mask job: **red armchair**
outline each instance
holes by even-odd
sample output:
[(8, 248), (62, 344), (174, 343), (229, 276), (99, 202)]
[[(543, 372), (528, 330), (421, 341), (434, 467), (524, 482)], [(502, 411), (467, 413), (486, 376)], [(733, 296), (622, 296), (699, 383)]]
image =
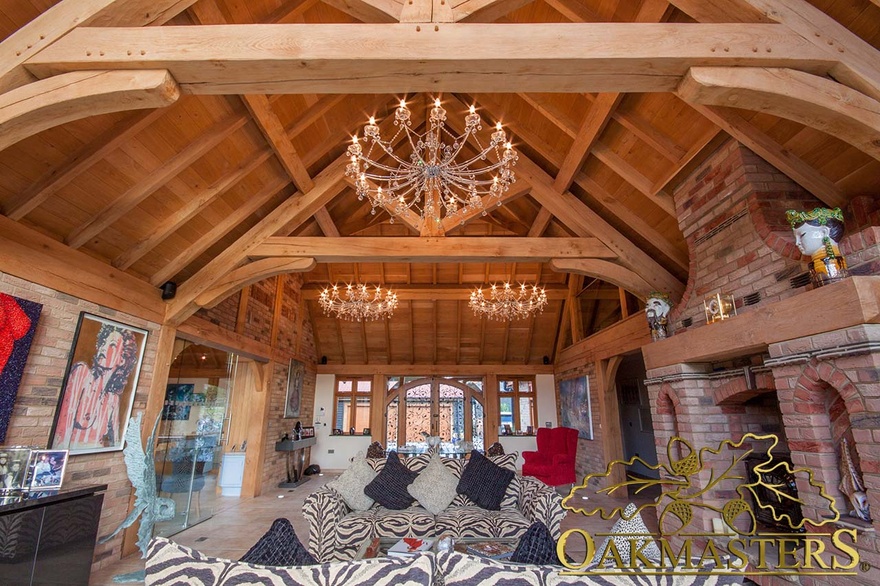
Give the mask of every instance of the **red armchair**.
[(564, 427), (539, 428), (537, 435), (537, 451), (524, 451), (522, 454), (525, 461), (522, 470), (523, 476), (532, 476), (551, 486), (558, 486), (568, 484), (572, 484), (576, 481), (575, 470), (575, 463), (578, 440), (578, 430)]

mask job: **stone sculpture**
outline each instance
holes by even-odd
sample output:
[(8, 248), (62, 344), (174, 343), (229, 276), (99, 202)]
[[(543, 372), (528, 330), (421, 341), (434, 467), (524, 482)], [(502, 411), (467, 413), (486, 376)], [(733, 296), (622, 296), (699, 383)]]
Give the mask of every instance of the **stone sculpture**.
[(850, 514), (871, 523), (870, 510), (863, 480), (861, 473), (856, 466), (849, 447), (848, 440), (844, 437), (840, 443), (839, 466), (841, 479), (840, 490), (850, 501), (854, 509)]
[(795, 235), (795, 243), (800, 251), (811, 258), (809, 269), (811, 281), (816, 288), (839, 280), (848, 276), (846, 262), (837, 245), (844, 232), (843, 214), (840, 208), (816, 208), (810, 211), (787, 210), (786, 217)]

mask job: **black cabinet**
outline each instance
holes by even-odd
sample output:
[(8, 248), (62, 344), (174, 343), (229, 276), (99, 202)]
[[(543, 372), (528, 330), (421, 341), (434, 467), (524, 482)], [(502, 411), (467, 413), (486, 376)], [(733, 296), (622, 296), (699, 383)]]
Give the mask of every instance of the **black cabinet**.
[(104, 485), (83, 488), (3, 498), (0, 507), (0, 586), (50, 585), (88, 585), (102, 507)]

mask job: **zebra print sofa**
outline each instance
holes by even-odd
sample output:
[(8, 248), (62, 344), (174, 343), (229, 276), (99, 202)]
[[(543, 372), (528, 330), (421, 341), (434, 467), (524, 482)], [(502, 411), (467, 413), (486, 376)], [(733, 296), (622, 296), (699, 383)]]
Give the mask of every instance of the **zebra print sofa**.
[[(303, 504), (303, 514), (309, 523), (308, 551), (320, 562), (353, 560), (361, 544), (376, 537), (427, 537), (450, 533), (456, 538), (475, 537), (491, 537), (518, 538), (536, 521), (541, 521), (547, 526), (554, 539), (560, 539), (560, 524), (565, 512), (561, 505), (562, 499), (554, 489), (533, 478), (517, 474), (511, 482), (498, 511), (484, 510), (459, 494), (447, 509), (435, 516), (417, 504), (405, 510), (390, 510), (377, 505), (365, 511), (353, 512), (337, 492), (326, 486), (309, 495)], [(419, 472), (425, 468), (430, 460), (429, 455), (420, 455), (403, 461), (407, 468)], [(489, 457), (498, 465), (514, 470), (517, 453)], [(443, 463), (459, 478), (462, 473), (466, 460), (443, 459)], [(367, 459), (373, 469), (380, 471), (385, 464), (385, 459)]]

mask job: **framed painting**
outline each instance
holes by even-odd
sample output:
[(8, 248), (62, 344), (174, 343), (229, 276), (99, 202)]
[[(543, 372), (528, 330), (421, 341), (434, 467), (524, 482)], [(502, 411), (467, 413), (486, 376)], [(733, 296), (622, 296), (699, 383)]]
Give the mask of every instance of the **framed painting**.
[(593, 440), (593, 428), (591, 402), (589, 388), (589, 382), (587, 376), (581, 376), (575, 378), (563, 380), (559, 382), (561, 424), (565, 427), (575, 428), (579, 431), (578, 438)]
[(284, 418), (291, 418), (300, 417), (301, 410), (302, 390), (305, 371), (305, 364), (295, 359), (290, 359), (284, 414)]
[(0, 293), (0, 445), (5, 441), (9, 422), (12, 414), (14, 403), (42, 308), (42, 304)]
[(101, 317), (82, 312), (79, 317), (49, 444), (51, 450), (69, 450), (72, 455), (123, 450), (125, 433), (133, 403), (147, 340), (148, 331)]

